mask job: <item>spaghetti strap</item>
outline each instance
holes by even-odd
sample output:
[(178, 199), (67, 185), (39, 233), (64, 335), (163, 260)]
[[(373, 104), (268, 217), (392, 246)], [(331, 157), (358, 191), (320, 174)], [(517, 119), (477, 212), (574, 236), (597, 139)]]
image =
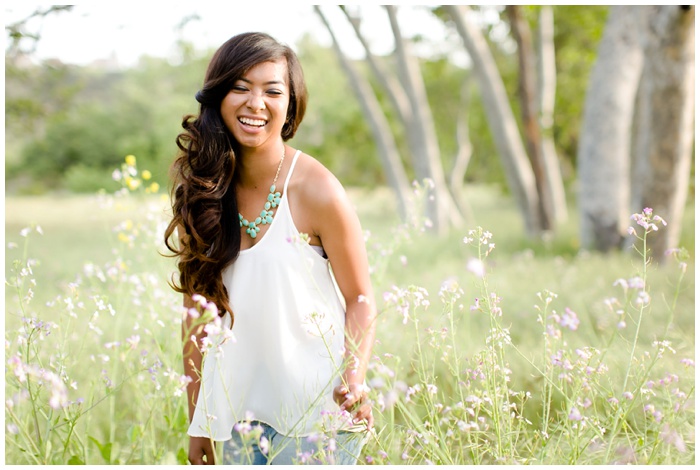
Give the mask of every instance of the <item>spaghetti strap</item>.
[(295, 165), (300, 154), (301, 154), (301, 150), (297, 150), (293, 158), (292, 164), (287, 175), (283, 188), (283, 194), (287, 194), (287, 187), (290, 180), (295, 167)]

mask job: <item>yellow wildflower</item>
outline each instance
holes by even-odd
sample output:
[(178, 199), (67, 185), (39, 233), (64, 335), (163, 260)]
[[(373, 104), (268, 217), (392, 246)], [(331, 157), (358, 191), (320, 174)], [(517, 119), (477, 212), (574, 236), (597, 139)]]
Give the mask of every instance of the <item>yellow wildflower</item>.
[(125, 180), (127, 187), (132, 191), (138, 188), (140, 184), (140, 180), (128, 176)]
[(129, 243), (130, 241), (129, 237), (125, 234), (122, 232), (121, 231), (118, 235), (119, 242), (120, 241), (124, 243)]
[(127, 155), (125, 158), (126, 164), (130, 166), (135, 166), (136, 164), (136, 157), (133, 155)]
[(159, 189), (159, 185), (157, 182), (153, 182), (149, 187), (150, 191), (154, 193), (157, 193)]
[(151, 172), (148, 170), (144, 170), (142, 173), (142, 178), (145, 180), (150, 180), (152, 176)]

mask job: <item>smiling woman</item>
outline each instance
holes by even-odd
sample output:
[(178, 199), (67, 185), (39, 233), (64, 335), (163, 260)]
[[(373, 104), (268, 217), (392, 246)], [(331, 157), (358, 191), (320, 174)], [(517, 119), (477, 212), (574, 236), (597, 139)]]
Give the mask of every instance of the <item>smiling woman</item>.
[[(355, 463), (374, 420), (364, 381), (373, 345), (376, 313), (362, 228), (340, 182), (314, 158), (284, 143), (293, 137), (305, 114), (307, 95), (302, 69), (294, 52), (265, 33), (246, 33), (232, 37), (217, 50), (208, 67), (203, 86), (196, 96), (201, 108), (198, 116), (186, 116), (178, 143), (181, 153), (174, 165), (173, 218), (165, 234), (166, 243), (179, 259), (180, 280), (173, 288), (182, 293), (188, 313), (183, 320), (183, 355), (185, 372), (193, 380), (188, 387), (190, 463), (213, 463), (215, 441), (224, 441), (224, 463)], [(180, 245), (174, 248), (171, 239), (177, 230)]]

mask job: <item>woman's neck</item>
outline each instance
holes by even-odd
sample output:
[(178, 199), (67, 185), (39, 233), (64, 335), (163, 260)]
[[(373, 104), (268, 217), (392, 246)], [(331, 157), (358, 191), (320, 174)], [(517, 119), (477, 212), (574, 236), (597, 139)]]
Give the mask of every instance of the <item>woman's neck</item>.
[(247, 149), (239, 151), (239, 175), (238, 180), (241, 185), (248, 187), (256, 187), (262, 185), (270, 185), (279, 166), (283, 151), (286, 152), (286, 145), (280, 141), (280, 145), (273, 146), (263, 149)]

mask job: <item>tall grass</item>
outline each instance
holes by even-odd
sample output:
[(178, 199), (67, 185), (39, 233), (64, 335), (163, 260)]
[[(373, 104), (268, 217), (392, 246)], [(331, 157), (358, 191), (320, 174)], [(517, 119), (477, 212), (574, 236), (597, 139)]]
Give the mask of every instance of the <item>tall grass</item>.
[[(644, 243), (663, 227), (654, 213), (642, 213), (630, 222), (638, 236), (637, 252), (606, 255), (579, 253), (571, 227), (565, 227), (557, 238), (541, 245), (526, 241), (514, 226), (514, 207), (486, 190), (473, 196), (474, 213), (483, 215), (473, 229), (439, 238), (426, 233), (420, 217), (402, 225), (378, 209), (385, 192), (352, 193), (365, 228), (379, 310), (375, 354), (368, 373), (377, 429), (363, 452), (361, 463), (398, 464), (609, 464), (614, 463), (685, 464), (694, 463), (694, 261), (681, 250), (671, 253), (666, 264), (650, 260)], [(148, 182), (130, 160), (120, 169), (123, 191), (86, 200), (72, 198), (19, 207), (28, 200), (7, 200), (6, 294), (5, 457), (7, 464), (152, 464), (187, 463), (187, 411), (181, 367), (181, 300), (166, 284), (174, 268), (173, 260), (161, 257), (167, 201), (144, 190)]]

